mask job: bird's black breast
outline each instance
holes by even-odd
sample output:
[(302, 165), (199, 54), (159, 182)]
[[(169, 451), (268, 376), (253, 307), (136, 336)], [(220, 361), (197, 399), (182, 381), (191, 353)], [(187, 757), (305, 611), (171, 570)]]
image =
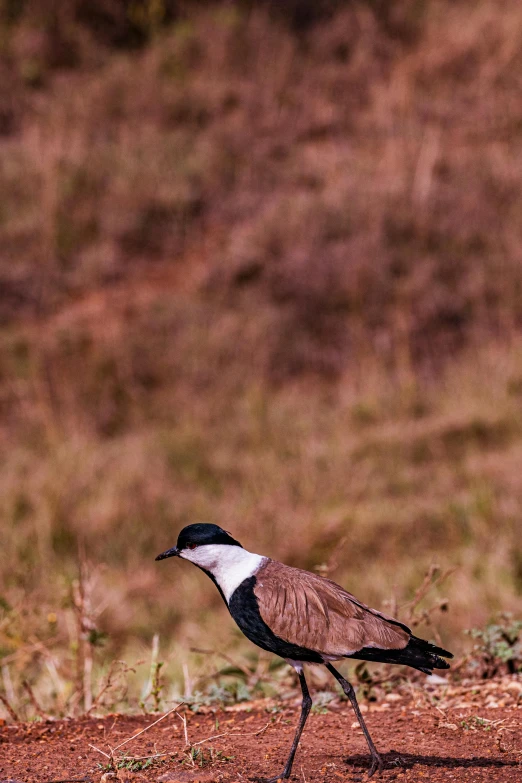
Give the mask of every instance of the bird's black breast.
[(323, 663), (321, 655), (315, 651), (289, 643), (274, 634), (262, 618), (259, 609), (257, 598), (254, 592), (254, 587), (256, 583), (256, 576), (251, 576), (243, 581), (235, 590), (229, 600), (228, 607), (231, 614), (238, 626), (248, 639), (260, 647), (282, 657), (305, 662)]

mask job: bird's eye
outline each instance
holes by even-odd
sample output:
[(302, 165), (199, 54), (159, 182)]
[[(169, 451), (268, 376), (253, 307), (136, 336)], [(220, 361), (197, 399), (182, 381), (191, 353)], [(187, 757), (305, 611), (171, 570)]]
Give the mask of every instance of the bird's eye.
[(189, 543), (186, 548), (193, 550), (194, 549), (197, 547), (197, 544), (193, 543)]

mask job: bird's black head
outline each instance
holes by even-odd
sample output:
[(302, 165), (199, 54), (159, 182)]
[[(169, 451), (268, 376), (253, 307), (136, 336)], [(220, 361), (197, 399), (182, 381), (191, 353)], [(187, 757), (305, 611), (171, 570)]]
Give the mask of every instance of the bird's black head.
[(176, 546), (164, 552), (156, 557), (157, 560), (179, 555), (185, 550), (191, 550), (203, 545), (220, 544), (242, 547), (242, 545), (218, 525), (203, 523), (189, 525), (182, 529), (179, 534)]

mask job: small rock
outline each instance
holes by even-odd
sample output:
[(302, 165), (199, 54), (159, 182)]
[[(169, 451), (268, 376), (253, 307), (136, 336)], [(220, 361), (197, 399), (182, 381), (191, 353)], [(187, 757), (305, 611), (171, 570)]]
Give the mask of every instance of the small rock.
[(505, 691), (516, 697), (517, 696), (522, 693), (522, 682), (518, 681), (512, 681), (505, 687)]
[(446, 685), (448, 681), (445, 677), (440, 676), (436, 674), (432, 674), (427, 677), (425, 681), (426, 683), (434, 685)]
[(385, 700), (388, 702), (395, 702), (400, 701), (402, 697), (399, 694), (395, 693), (389, 693), (385, 696)]
[(126, 769), (121, 769), (117, 772), (116, 776), (118, 783), (137, 783), (140, 781), (144, 781), (145, 779), (144, 775), (140, 774), (141, 773), (132, 772)]
[[(391, 709), (391, 705), (388, 702), (384, 702), (380, 704), (372, 704), (371, 711), (374, 712), (381, 712), (386, 711)], [(361, 705), (361, 709), (363, 705)]]

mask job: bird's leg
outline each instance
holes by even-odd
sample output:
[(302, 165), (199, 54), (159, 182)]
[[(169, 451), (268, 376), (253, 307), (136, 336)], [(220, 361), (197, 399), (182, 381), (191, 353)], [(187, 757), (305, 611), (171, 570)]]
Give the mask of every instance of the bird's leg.
[(382, 759), (375, 746), (365, 723), (358, 704), (353, 686), (330, 664), (326, 664), (326, 668), (330, 671), (340, 684), (345, 694), (350, 701), (367, 742), (372, 758), (372, 763), (368, 773), (370, 779), (377, 770), (381, 772), (384, 765)]
[(277, 783), (277, 781), (286, 779), (290, 777), (294, 759), (300, 739), (303, 730), (312, 705), (312, 701), (302, 668), (298, 672), (303, 698), (302, 697), (301, 713), (299, 722), (289, 755), (284, 768), (280, 774), (268, 779), (264, 778), (253, 778), (260, 783)]

